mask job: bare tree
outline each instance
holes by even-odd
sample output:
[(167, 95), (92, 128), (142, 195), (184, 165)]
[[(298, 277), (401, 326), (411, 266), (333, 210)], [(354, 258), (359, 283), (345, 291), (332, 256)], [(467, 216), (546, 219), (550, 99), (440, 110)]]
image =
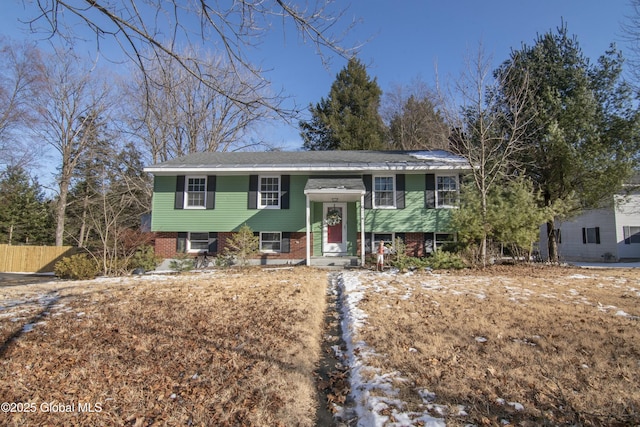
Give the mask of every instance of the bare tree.
[(628, 45), (630, 54), (628, 55), (631, 75), (635, 83), (635, 88), (640, 91), (640, 0), (630, 0), (629, 3), (632, 9), (631, 15), (626, 16), (626, 20), (622, 24), (623, 36)]
[[(144, 77), (145, 87), (149, 88), (154, 79), (147, 67), (148, 61), (169, 56), (188, 73), (213, 90), (239, 103), (247, 101), (226, 92), (227, 87), (219, 84), (215, 77), (207, 73), (204, 60), (186, 54), (178, 47), (184, 45), (196, 45), (217, 46), (224, 56), (231, 70), (235, 70), (239, 79), (252, 75), (266, 81), (263, 71), (249, 60), (249, 52), (263, 41), (279, 22), (283, 30), (293, 27), (300, 38), (312, 44), (323, 61), (327, 59), (329, 53), (336, 53), (348, 57), (354, 52), (340, 47), (342, 37), (351, 25), (342, 32), (337, 24), (345, 11), (336, 7), (331, 0), (311, 2), (301, 6), (290, 0), (242, 0), (222, 3), (205, 0), (36, 0), (39, 13), (30, 22), (31, 29), (71, 40), (77, 36), (78, 24), (88, 28), (94, 33), (98, 50), (107, 37), (116, 41), (123, 52), (137, 64)], [(265, 106), (285, 116), (290, 112), (283, 109), (280, 104), (273, 104), (268, 97), (259, 101)]]
[(449, 149), (449, 143), (448, 138), (450, 131), (438, 109), (438, 97), (436, 91), (428, 87), (428, 85), (417, 78), (407, 86), (395, 85), (383, 95), (383, 105), (381, 113), (389, 134), (388, 139), (393, 149), (407, 150), (424, 149)]
[[(508, 85), (506, 81), (497, 80), (491, 70), (491, 59), (480, 46), (476, 55), (465, 58), (466, 66), (462, 74), (448, 91), (441, 91), (443, 105), (449, 105), (443, 109), (447, 122), (452, 126), (451, 147), (454, 152), (466, 158), (472, 169), (473, 183), (480, 197), (482, 235), (480, 251), (481, 262), (486, 266), (487, 258), (488, 196), (494, 185), (500, 184), (505, 175), (518, 169), (516, 162), (516, 154), (524, 148), (524, 133), (533, 117), (524, 114), (529, 94), (528, 82), (526, 78), (517, 85)], [(510, 73), (501, 73), (504, 77)], [(507, 99), (506, 104), (500, 101)]]
[(37, 119), (34, 113), (33, 105), (31, 101), (41, 86), (43, 65), (39, 52), (34, 46), (25, 43), (19, 44), (0, 37), (0, 164), (22, 166), (32, 161), (36, 153), (37, 146), (29, 143), (26, 129), (34, 126)]
[(228, 96), (223, 96), (187, 72), (171, 57), (165, 57), (155, 65), (147, 64), (148, 74), (153, 77), (153, 82), (145, 97), (144, 78), (139, 72), (137, 78), (129, 87), (130, 110), (128, 114), (130, 126), (148, 151), (154, 163), (189, 153), (211, 151), (225, 151), (241, 149), (263, 142), (254, 140), (251, 133), (259, 123), (274, 117), (273, 110), (265, 107), (260, 100), (266, 99), (268, 89), (259, 82), (247, 85), (240, 82), (237, 78), (237, 72), (220, 58), (208, 57), (207, 63), (202, 69), (215, 80)]
[(68, 52), (57, 54), (48, 59), (44, 72), (44, 84), (37, 99), (37, 112), (42, 123), (38, 130), (39, 135), (44, 142), (56, 151), (59, 161), (57, 181), (58, 187), (58, 198), (55, 212), (56, 222), (56, 246), (63, 246), (67, 198), (72, 178), (79, 162), (88, 150), (95, 137), (91, 129), (99, 126), (98, 122), (105, 120), (110, 103), (108, 86), (95, 75), (96, 72), (89, 72), (80, 68), (78, 59)]

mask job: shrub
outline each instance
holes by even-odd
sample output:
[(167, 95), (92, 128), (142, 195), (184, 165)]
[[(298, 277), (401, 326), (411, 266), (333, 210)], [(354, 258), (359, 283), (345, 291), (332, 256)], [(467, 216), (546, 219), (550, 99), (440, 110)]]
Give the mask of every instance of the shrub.
[(240, 227), (238, 232), (233, 234), (230, 239), (227, 240), (225, 250), (225, 256), (236, 260), (242, 266), (246, 266), (250, 257), (256, 254), (259, 250), (259, 237), (255, 236), (251, 228), (246, 224)]
[(193, 257), (191, 257), (187, 254), (178, 254), (174, 259), (170, 261), (169, 267), (173, 270), (179, 272), (184, 272), (193, 270), (195, 266), (195, 261)]
[(77, 254), (70, 257), (66, 257), (56, 263), (54, 267), (54, 272), (57, 277), (64, 279), (71, 279), (75, 280), (84, 279), (91, 279), (95, 278), (99, 271), (98, 267), (95, 261), (89, 258), (84, 254)]
[(425, 259), (427, 266), (433, 269), (459, 269), (466, 268), (467, 266), (460, 256), (456, 254), (446, 251), (436, 250), (430, 257)]
[(139, 246), (129, 262), (128, 269), (133, 270), (140, 268), (146, 271), (150, 271), (155, 269), (159, 263), (159, 259), (156, 257), (153, 246), (148, 245)]

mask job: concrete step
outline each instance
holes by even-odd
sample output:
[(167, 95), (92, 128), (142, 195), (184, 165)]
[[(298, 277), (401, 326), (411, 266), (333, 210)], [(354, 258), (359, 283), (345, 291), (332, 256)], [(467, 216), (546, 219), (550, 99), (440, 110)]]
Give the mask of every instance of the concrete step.
[(360, 258), (356, 256), (329, 256), (325, 257), (311, 257), (311, 266), (320, 267), (335, 267), (339, 268), (352, 267), (356, 267), (360, 265)]

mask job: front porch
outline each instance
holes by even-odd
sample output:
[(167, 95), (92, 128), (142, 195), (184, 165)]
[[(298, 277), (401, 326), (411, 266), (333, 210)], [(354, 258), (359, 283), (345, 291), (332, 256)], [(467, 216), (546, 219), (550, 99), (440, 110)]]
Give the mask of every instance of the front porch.
[[(365, 187), (361, 177), (347, 176), (332, 176), (330, 177), (317, 177), (309, 178), (304, 189), (306, 200), (306, 265), (351, 265), (355, 261), (358, 266), (358, 258), (355, 254), (360, 252), (359, 265), (364, 265), (365, 261), (364, 203)], [(354, 234), (356, 229), (360, 229), (360, 248), (353, 247), (358, 239)], [(311, 233), (320, 238), (316, 247), (312, 246)], [(318, 218), (319, 212), (312, 216), (315, 206), (321, 206), (322, 215)], [(319, 225), (319, 232), (313, 232), (313, 225)], [(354, 211), (359, 202), (358, 212)], [(349, 205), (354, 209), (349, 211)]]

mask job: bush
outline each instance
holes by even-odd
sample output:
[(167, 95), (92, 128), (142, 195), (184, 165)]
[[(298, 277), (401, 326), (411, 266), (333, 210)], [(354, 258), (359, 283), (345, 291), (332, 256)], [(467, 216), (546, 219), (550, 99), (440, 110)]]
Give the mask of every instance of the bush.
[(54, 267), (54, 272), (57, 277), (64, 279), (80, 280), (81, 279), (92, 279), (96, 277), (99, 271), (99, 269), (95, 261), (89, 258), (84, 254), (77, 254), (70, 257), (66, 257), (56, 263)]
[(233, 234), (230, 239), (227, 239), (224, 256), (230, 259), (234, 259), (242, 266), (248, 265), (249, 259), (259, 251), (259, 237), (255, 236), (251, 228), (246, 223), (240, 227), (239, 231)]
[(433, 269), (459, 269), (466, 268), (467, 266), (460, 256), (456, 254), (452, 253), (446, 251), (436, 250), (430, 257), (425, 259), (427, 266)]
[(130, 270), (134, 270), (139, 268), (145, 271), (150, 271), (155, 269), (159, 263), (159, 259), (155, 256), (154, 247), (147, 245), (139, 246), (129, 262), (128, 269)]
[(179, 254), (170, 262), (169, 267), (173, 270), (179, 272), (184, 272), (193, 270), (195, 266), (195, 259), (187, 254)]

